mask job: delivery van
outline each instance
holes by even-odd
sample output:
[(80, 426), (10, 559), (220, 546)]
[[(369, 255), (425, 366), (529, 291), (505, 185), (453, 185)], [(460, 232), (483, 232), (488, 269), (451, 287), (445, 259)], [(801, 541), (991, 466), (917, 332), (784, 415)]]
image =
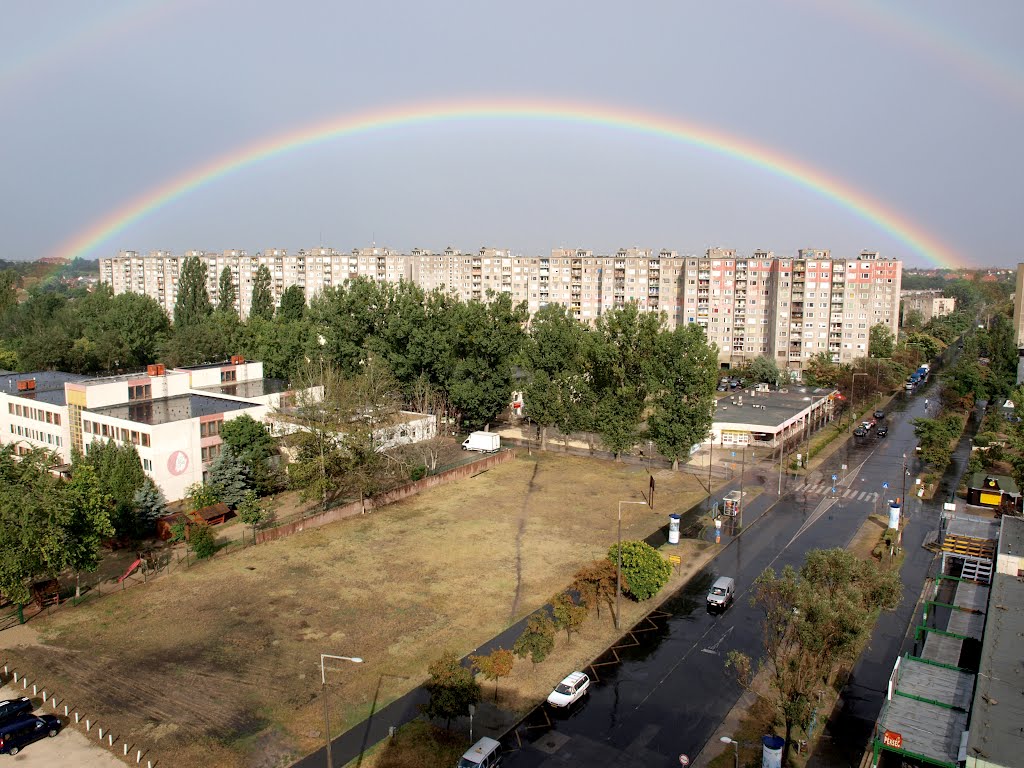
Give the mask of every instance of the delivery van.
[(477, 431), (470, 434), (468, 438), (462, 443), (462, 449), (467, 451), (492, 452), (499, 450), (500, 446), (500, 436), (496, 433), (481, 431)]

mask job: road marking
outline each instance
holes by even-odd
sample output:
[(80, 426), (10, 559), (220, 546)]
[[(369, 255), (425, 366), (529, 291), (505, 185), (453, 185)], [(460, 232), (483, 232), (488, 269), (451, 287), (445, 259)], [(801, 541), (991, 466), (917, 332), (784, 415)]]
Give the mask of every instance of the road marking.
[(733, 630), (735, 626), (730, 626), (721, 637), (713, 644), (707, 648), (703, 648), (701, 652), (716, 655), (720, 655), (718, 649), (721, 644)]

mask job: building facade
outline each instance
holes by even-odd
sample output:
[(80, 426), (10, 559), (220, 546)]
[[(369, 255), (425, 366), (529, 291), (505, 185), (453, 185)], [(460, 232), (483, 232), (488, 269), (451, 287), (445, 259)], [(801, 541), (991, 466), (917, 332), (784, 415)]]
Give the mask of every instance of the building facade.
[(935, 317), (947, 315), (955, 312), (955, 298), (943, 296), (941, 290), (908, 290), (900, 292), (903, 303), (903, 324), (905, 324), (907, 314), (911, 311), (916, 311), (920, 313), (925, 324)]
[[(288, 286), (302, 286), (307, 300), (358, 275), (390, 284), (409, 280), (429, 292), (436, 289), (450, 290), (464, 300), (484, 300), (490, 292), (508, 294), (514, 303), (524, 302), (531, 314), (552, 302), (566, 307), (579, 321), (592, 323), (609, 310), (635, 302), (643, 312), (663, 312), (670, 330), (682, 324), (699, 324), (719, 350), (719, 364), (725, 369), (766, 354), (784, 368), (798, 373), (810, 358), (823, 353), (840, 363), (866, 356), (871, 325), (883, 324), (897, 334), (902, 264), (866, 250), (853, 259), (833, 259), (827, 250), (802, 249), (794, 259), (759, 250), (745, 257), (730, 249), (710, 248), (703, 257), (639, 248), (621, 249), (613, 255), (595, 255), (591, 250), (558, 248), (546, 256), (520, 256), (506, 249), (484, 248), (469, 254), (450, 247), (438, 253), (416, 249), (407, 254), (376, 247), (344, 253), (323, 247), (290, 254), (284, 249), (268, 249), (251, 257), (245, 251), (189, 252), (207, 263), (207, 289), (213, 303), (218, 301), (220, 272), (229, 268), (235, 283), (236, 307), (243, 318), (249, 314), (255, 272), (264, 265), (271, 274), (271, 288), (276, 304)], [(101, 281), (111, 285), (115, 293), (130, 291), (151, 295), (171, 315), (177, 296), (178, 273), (183, 259), (160, 250), (144, 256), (124, 250), (118, 256), (100, 260)]]

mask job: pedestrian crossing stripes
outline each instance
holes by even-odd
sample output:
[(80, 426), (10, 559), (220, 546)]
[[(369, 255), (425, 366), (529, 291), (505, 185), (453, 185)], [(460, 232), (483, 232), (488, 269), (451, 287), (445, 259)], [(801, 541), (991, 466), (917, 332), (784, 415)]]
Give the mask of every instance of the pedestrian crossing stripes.
[(836, 487), (835, 495), (832, 492), (832, 485), (828, 482), (812, 484), (803, 483), (795, 488), (796, 492), (801, 493), (815, 494), (840, 497), (849, 500), (877, 502), (880, 497), (878, 492), (860, 491), (840, 487)]

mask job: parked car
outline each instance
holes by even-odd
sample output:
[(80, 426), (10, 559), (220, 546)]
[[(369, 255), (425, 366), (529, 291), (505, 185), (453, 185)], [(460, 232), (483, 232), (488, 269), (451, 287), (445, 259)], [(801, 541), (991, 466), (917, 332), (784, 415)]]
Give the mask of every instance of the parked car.
[(483, 737), (465, 752), (459, 762), (457, 768), (495, 768), (501, 764), (502, 755), (500, 742), (492, 738)]
[(6, 722), (22, 716), (30, 714), (34, 708), (29, 698), (25, 697), (20, 698), (0, 701), (0, 725)]
[(877, 429), (876, 434), (880, 439), (886, 436), (888, 432), (888, 426), (882, 426)]
[(731, 605), (735, 597), (735, 580), (730, 577), (719, 577), (713, 584), (708, 593), (707, 598), (707, 606), (709, 610), (725, 610)]
[(858, 426), (853, 432), (854, 436), (863, 437), (867, 435), (867, 430), (862, 426)]
[(572, 673), (563, 679), (548, 696), (547, 701), (551, 706), (559, 708), (568, 707), (588, 694), (590, 683), (590, 679), (585, 673), (576, 671)]
[(873, 414), (873, 417), (878, 420), (884, 419), (885, 417), (885, 412), (880, 410), (876, 410)]
[(25, 746), (44, 737), (55, 737), (61, 729), (60, 721), (56, 716), (45, 714), (41, 716), (30, 715), (12, 720), (0, 727), (0, 753), (5, 754), (16, 755)]

